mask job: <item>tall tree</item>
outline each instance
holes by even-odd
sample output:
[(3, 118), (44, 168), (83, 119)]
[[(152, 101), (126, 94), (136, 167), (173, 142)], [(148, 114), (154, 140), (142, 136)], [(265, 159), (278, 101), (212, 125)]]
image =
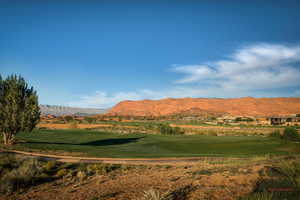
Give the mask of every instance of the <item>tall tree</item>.
[(40, 112), (38, 102), (38, 97), (36, 92), (33, 87), (29, 87), (25, 80), (21, 76), (13, 75), (8, 76), (6, 79), (2, 79), (0, 74), (0, 132), (2, 132), (4, 144), (13, 144), (15, 135), (21, 131), (32, 131), (33, 129), (39, 121), (40, 117)]

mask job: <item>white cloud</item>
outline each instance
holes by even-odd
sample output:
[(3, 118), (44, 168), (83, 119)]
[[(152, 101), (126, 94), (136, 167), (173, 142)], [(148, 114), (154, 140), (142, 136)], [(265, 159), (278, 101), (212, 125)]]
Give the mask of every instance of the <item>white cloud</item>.
[[(253, 96), (278, 96), (279, 92), (274, 92), (274, 90), (281, 90), (294, 91), (288, 96), (299, 95), (300, 79), (300, 46), (292, 46), (273, 44), (255, 44), (257, 45), (247, 46), (239, 49), (225, 59), (196, 65), (171, 65), (171, 71), (176, 73), (183, 74), (184, 77), (176, 81), (176, 85), (171, 87), (167, 90), (155, 90), (147, 89), (135, 91), (111, 93), (111, 94), (99, 91), (92, 95), (81, 97), (78, 101), (70, 102), (69, 106), (107, 108), (112, 106), (121, 101), (126, 100), (157, 99), (172, 97), (176, 98), (183, 97), (230, 97)], [(292, 89), (290, 88), (297, 88), (296, 91)]]
[(94, 93), (94, 94), (86, 96), (81, 97), (78, 101), (70, 102), (69, 101), (68, 106), (81, 107), (89, 107), (102, 108), (106, 108), (111, 106), (115, 104), (120, 101), (129, 99), (132, 100), (136, 100), (141, 99), (141, 95), (135, 92), (121, 92), (115, 93), (110, 95), (105, 92), (98, 91)]
[(200, 82), (209, 84), (213, 83), (224, 89), (230, 88), (251, 89), (256, 89), (259, 87), (268, 89), (273, 88), (280, 88), (299, 85), (300, 81), (300, 66), (296, 66), (296, 63), (300, 61), (300, 46), (291, 46), (268, 44), (259, 44), (251, 46), (245, 47), (238, 50), (226, 60), (221, 60), (209, 63), (210, 64), (190, 65), (177, 66), (173, 67), (173, 71), (184, 74), (186, 76), (175, 82), (180, 83), (191, 83)]

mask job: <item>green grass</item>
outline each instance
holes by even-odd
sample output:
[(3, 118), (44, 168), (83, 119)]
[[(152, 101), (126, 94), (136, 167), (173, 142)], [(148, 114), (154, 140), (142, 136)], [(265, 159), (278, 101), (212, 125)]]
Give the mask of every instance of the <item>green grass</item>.
[(35, 130), (31, 133), (19, 133), (16, 138), (27, 141), (18, 145), (17, 148), (34, 149), (50, 151), (81, 152), (89, 156), (124, 158), (127, 157), (139, 157), (143, 158), (150, 157), (181, 157), (204, 156), (253, 156), (269, 154), (280, 155), (289, 153), (290, 150), (299, 152), (299, 147), (295, 150), (295, 146), (299, 146), (299, 144), (295, 144), (272, 138), (266, 138), (254, 136), (227, 136), (219, 137), (215, 136), (197, 135), (188, 136), (184, 135), (174, 135), (170, 136), (166, 135), (138, 134), (117, 134), (104, 132), (85, 130)]
[[(264, 128), (268, 129), (273, 128), (285, 128), (288, 126), (278, 125), (263, 125), (243, 124), (212, 124), (204, 122), (198, 121), (190, 121), (170, 120), (160, 121), (144, 120), (139, 120), (130, 122), (116, 121), (105, 121), (97, 122), (97, 124), (106, 124), (119, 125), (138, 126), (152, 125), (156, 124), (163, 123), (182, 125), (188, 125), (203, 126), (207, 126), (226, 127), (230, 127), (235, 128), (233, 127), (248, 128)], [(300, 126), (292, 126), (298, 129), (300, 129)]]

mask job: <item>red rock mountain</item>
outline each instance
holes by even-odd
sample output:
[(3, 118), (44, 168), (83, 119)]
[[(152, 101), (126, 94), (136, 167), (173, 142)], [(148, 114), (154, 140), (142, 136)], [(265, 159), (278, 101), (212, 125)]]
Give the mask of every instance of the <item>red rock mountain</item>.
[(139, 116), (157, 116), (168, 115), (176, 113), (184, 112), (188, 110), (197, 108), (208, 111), (222, 113), (227, 113), (232, 115), (245, 116), (264, 116), (283, 115), (300, 114), (300, 98), (259, 98), (245, 97), (243, 98), (230, 98), (226, 99), (222, 98), (184, 98), (174, 99), (172, 98), (157, 100), (124, 101), (120, 102), (109, 111), (109, 114), (122, 116), (126, 115)]

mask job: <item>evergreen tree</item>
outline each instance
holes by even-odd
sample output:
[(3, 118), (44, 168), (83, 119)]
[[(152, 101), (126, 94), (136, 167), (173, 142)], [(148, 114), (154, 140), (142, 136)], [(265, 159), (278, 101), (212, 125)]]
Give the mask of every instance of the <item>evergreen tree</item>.
[(20, 76), (15, 75), (11, 75), (4, 80), (0, 75), (0, 132), (2, 132), (4, 144), (13, 144), (15, 135), (21, 131), (32, 131), (33, 129), (39, 121), (40, 117), (40, 112), (38, 102), (38, 97), (36, 92), (33, 87), (29, 87), (25, 80)]

